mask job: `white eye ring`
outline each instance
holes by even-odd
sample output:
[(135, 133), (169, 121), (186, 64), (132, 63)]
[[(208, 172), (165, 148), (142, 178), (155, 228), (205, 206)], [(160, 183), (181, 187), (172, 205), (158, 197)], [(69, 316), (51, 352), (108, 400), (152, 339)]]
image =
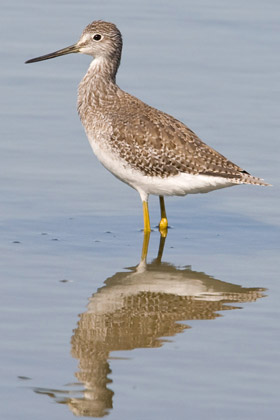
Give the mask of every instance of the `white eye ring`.
[(97, 33), (93, 35), (92, 38), (94, 41), (99, 41), (103, 39), (103, 36), (101, 34)]

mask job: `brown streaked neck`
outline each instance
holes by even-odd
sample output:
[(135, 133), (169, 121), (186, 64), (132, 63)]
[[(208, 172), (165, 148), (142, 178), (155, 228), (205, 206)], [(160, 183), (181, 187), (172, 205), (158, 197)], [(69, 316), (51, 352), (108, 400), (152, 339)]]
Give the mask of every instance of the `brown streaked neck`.
[(116, 75), (120, 62), (120, 56), (116, 56), (111, 59), (104, 57), (99, 57), (93, 60), (90, 65), (86, 74), (79, 85), (78, 94), (78, 109), (80, 116), (83, 105), (97, 106), (110, 98), (112, 94), (115, 94), (118, 88), (116, 84)]

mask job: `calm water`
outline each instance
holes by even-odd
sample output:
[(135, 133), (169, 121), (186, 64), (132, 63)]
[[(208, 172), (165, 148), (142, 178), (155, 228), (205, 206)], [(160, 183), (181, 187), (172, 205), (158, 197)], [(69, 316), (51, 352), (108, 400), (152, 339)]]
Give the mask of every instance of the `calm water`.
[[(2, 3), (1, 84), (0, 202), (1, 248), (1, 398), (0, 419), (70, 419), (74, 416), (101, 417), (107, 415), (111, 419), (273, 419), (279, 419), (280, 366), (279, 303), (280, 196), (279, 192), (279, 30), (280, 2), (253, 0), (230, 2), (214, 1), (130, 2), (126, 0), (101, 2), (31, 1), (23, 2)], [(140, 262), (143, 236), (141, 203), (137, 194), (105, 171), (93, 156), (76, 113), (76, 87), (89, 63), (89, 56), (71, 56), (27, 66), (22, 63), (27, 59), (75, 43), (86, 24), (95, 19), (115, 21), (124, 35), (124, 52), (118, 82), (122, 88), (185, 122), (209, 144), (250, 172), (272, 183), (274, 188), (238, 187), (205, 195), (168, 199), (166, 205), (171, 226), (161, 258), (163, 244), (156, 229), (151, 234), (147, 264)], [(150, 203), (152, 226), (157, 225), (159, 216), (158, 201), (152, 197)]]

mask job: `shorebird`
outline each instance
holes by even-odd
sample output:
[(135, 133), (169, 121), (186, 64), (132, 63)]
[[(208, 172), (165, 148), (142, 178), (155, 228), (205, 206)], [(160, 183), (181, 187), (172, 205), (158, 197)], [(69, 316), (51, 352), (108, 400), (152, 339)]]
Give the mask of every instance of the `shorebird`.
[(269, 185), (259, 178), (253, 176), (204, 143), (196, 134), (180, 121), (169, 115), (150, 106), (119, 88), (116, 82), (116, 75), (120, 64), (122, 49), (122, 35), (116, 26), (112, 23), (101, 21), (94, 21), (86, 27), (77, 43), (49, 54), (28, 60), (26, 64), (41, 61), (72, 53), (80, 53), (88, 55), (93, 58), (87, 72), (79, 85), (77, 106), (79, 115), (93, 151), (102, 164), (116, 177), (139, 192), (143, 206), (144, 232), (151, 232), (148, 205), (149, 194), (159, 196), (161, 213), (159, 228), (161, 232), (165, 232), (168, 226), (165, 208), (164, 196), (183, 196), (188, 194), (205, 193), (218, 189), (241, 184)]

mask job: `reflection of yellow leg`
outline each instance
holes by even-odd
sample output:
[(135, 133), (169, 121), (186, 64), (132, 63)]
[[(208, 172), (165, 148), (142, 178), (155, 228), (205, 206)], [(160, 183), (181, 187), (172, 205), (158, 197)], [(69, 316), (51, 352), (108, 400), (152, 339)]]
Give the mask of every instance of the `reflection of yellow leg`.
[[(160, 242), (158, 252), (157, 259), (156, 257), (155, 261), (157, 264), (161, 264), (161, 261), (164, 249), (166, 238), (167, 234), (165, 235), (161, 234), (163, 233), (161, 232)], [(165, 231), (167, 232), (167, 230)]]
[(150, 232), (151, 230), (150, 225), (149, 212), (148, 207), (148, 203), (147, 201), (143, 201), (143, 209), (144, 225), (144, 232)]
[(148, 250), (149, 240), (150, 236), (150, 232), (144, 232), (143, 242), (142, 249), (141, 261), (145, 261), (147, 256)]
[(168, 222), (167, 219), (165, 207), (164, 198), (163, 196), (159, 196), (160, 204), (161, 215), (161, 219), (159, 225), (159, 229), (161, 233), (162, 236), (166, 237), (167, 233)]

